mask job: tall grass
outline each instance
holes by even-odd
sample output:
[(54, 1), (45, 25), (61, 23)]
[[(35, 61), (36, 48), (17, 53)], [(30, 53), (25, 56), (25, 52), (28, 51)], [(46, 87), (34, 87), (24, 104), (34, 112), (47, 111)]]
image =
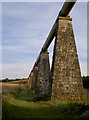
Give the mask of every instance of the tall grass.
[(81, 113), (82, 115), (83, 111), (79, 111), (79, 109), (78, 108), (85, 105), (86, 103), (86, 101), (63, 101), (59, 100), (51, 101), (37, 101), (35, 100), (35, 96), (34, 91), (29, 90), (26, 86), (22, 85), (18, 87), (18, 90), (16, 87), (16, 91), (13, 94), (11, 93), (7, 95), (5, 94), (3, 98), (3, 119), (7, 120), (11, 118), (41, 118), (58, 118), (66, 120), (66, 119), (70, 120), (74, 120), (82, 118), (81, 117)]

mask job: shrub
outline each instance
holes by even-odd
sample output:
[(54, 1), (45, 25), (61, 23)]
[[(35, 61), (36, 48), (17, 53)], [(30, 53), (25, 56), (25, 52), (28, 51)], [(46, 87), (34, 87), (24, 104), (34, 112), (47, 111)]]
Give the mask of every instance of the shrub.
[(83, 76), (82, 81), (83, 79), (83, 86), (84, 88), (89, 89), (89, 76), (85, 76), (87, 77)]

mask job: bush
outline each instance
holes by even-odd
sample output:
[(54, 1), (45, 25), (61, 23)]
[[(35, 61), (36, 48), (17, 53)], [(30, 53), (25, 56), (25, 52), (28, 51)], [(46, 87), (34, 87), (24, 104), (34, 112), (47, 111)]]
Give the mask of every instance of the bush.
[(83, 76), (82, 81), (83, 79), (83, 86), (85, 89), (89, 89), (89, 76), (85, 76), (87, 77)]
[(3, 82), (8, 82), (10, 80), (7, 78), (3, 80), (1, 81)]

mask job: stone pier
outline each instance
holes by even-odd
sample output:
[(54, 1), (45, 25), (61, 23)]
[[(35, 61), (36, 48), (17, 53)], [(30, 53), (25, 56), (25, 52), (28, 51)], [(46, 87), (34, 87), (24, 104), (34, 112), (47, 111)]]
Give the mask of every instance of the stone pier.
[(38, 75), (38, 65), (34, 67), (33, 72), (32, 80), (31, 84), (31, 88), (32, 90), (36, 90), (37, 81)]
[(32, 81), (33, 77), (33, 73), (32, 70), (28, 78), (27, 83), (29, 88), (31, 89)]
[(38, 72), (37, 84), (36, 89), (36, 94), (41, 97), (44, 96), (50, 96), (50, 88), (51, 90), (50, 86), (51, 88), (50, 83), (51, 85), (50, 78), (50, 69), (49, 58), (49, 54), (46, 50), (46, 52), (42, 52), (40, 55), (40, 59), (39, 63)]
[(53, 68), (52, 87), (52, 92), (51, 99), (55, 99), (72, 100), (79, 100), (83, 98), (84, 97), (84, 93), (82, 81), (80, 69), (78, 58), (76, 47), (74, 36), (72, 25), (72, 19), (69, 17), (59, 17), (57, 33), (57, 38), (56, 36), (54, 52), (53, 63), (52, 70)]
[(27, 83), (30, 89), (35, 90), (36, 90), (37, 81), (38, 71), (38, 65), (34, 66), (34, 67), (29, 76), (28, 79)]

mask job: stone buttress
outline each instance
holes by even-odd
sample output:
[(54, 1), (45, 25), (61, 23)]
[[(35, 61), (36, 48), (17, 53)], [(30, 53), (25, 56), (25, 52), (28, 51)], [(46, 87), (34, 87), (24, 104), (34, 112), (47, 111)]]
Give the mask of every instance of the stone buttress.
[(49, 58), (49, 54), (46, 50), (46, 52), (42, 52), (40, 55), (39, 65), (38, 70), (38, 76), (37, 80), (36, 93), (37, 95), (42, 97), (43, 96), (50, 96), (50, 86), (51, 88), (50, 83), (50, 67)]
[(31, 88), (32, 90), (36, 90), (37, 83), (38, 73), (38, 65), (34, 67), (33, 72), (32, 80), (31, 84)]
[(34, 67), (29, 76), (28, 79), (27, 84), (28, 82), (28, 87), (33, 90), (36, 90), (37, 81), (38, 71), (38, 65), (34, 66)]
[(82, 99), (84, 95), (83, 88), (82, 80), (81, 75), (79, 63), (78, 58), (76, 47), (74, 36), (72, 25), (72, 19), (69, 17), (59, 17), (57, 33), (57, 36), (55, 42), (54, 54), (53, 61), (52, 65), (53, 63), (52, 70), (53, 68), (52, 86), (52, 92), (51, 99), (56, 99), (73, 100), (78, 100)]
[(28, 78), (27, 83), (29, 88), (31, 89), (32, 82), (33, 74), (33, 73), (32, 70)]

